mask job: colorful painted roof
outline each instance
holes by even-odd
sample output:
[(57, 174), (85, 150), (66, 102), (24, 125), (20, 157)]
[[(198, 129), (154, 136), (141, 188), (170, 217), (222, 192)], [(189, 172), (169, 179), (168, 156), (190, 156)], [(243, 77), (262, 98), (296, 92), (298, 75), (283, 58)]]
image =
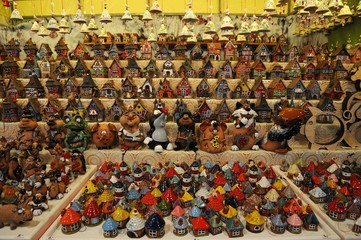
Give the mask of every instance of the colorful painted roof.
[(265, 176), (262, 176), (260, 180), (255, 183), (260, 186), (262, 188), (267, 188), (271, 186), (271, 185)]
[(118, 206), (114, 212), (112, 214), (113, 219), (118, 222), (121, 221), (123, 221), (129, 218), (129, 213), (120, 206)]
[(152, 213), (147, 220), (145, 224), (145, 227), (151, 230), (159, 230), (165, 227), (165, 223), (164, 219), (160, 215), (156, 213)]
[(283, 207), (283, 210), (286, 212), (291, 213), (300, 212), (301, 208), (301, 205), (296, 198), (292, 198), (288, 204)]
[(252, 213), (248, 214), (245, 218), (246, 222), (252, 225), (263, 225), (265, 222), (265, 220), (260, 214), (257, 210), (254, 210)]
[(297, 174), (301, 172), (297, 165), (298, 164), (292, 164), (287, 171), (289, 175), (290, 174), (294, 175)]
[(196, 206), (194, 206), (189, 210), (188, 215), (192, 217), (199, 217), (202, 213), (202, 211)]
[(202, 186), (204, 187), (202, 187), (196, 192), (195, 196), (198, 197), (202, 197), (206, 199), (208, 199), (210, 195), (209, 191), (205, 188), (207, 187)]
[(113, 195), (108, 189), (104, 189), (103, 193), (98, 197), (97, 202), (100, 206), (101, 203), (109, 202), (114, 200), (114, 196)]
[(157, 187), (153, 189), (151, 193), (151, 194), (157, 198), (161, 197), (163, 193), (162, 193)]
[(166, 173), (165, 176), (168, 178), (172, 178), (173, 176), (177, 176), (178, 174), (175, 169), (174, 167), (170, 167)]
[(227, 184), (227, 181), (223, 176), (222, 174), (218, 174), (216, 178), (214, 179), (213, 184), (216, 186), (223, 186), (226, 182)]
[(216, 198), (211, 198), (209, 202), (207, 203), (207, 207), (212, 209), (217, 212), (221, 211), (224, 207), (223, 203)]
[(73, 210), (72, 208), (67, 208), (64, 214), (60, 219), (60, 223), (63, 225), (70, 225), (75, 223), (79, 221), (81, 217), (81, 215)]
[(232, 169), (233, 173), (237, 175), (244, 172), (244, 171), (241, 167), (238, 162), (235, 162), (233, 165)]
[(168, 210), (171, 208), (171, 205), (166, 202), (166, 200), (162, 199), (158, 205), (159, 209), (163, 211)]
[(239, 221), (239, 219), (235, 217), (235, 218), (228, 219), (226, 222), (226, 228), (232, 231), (243, 230), (244, 228), (243, 224), (242, 223), (240, 219)]
[(278, 200), (280, 196), (278, 192), (274, 189), (273, 188), (269, 190), (264, 196), (264, 198), (272, 202), (277, 202), (277, 200)]
[(221, 216), (222, 215), (224, 217), (229, 219), (230, 218), (237, 216), (238, 213), (236, 209), (235, 209), (231, 206), (227, 206), (225, 207), (219, 212)]
[(189, 227), (189, 224), (186, 217), (184, 216), (178, 216), (180, 217), (175, 217), (177, 218), (173, 220), (173, 227), (177, 229), (185, 229)]
[(188, 202), (193, 200), (194, 198), (193, 199), (192, 195), (190, 195), (186, 190), (183, 195), (180, 199), (184, 202)]
[[(214, 192), (217, 192), (221, 194), (222, 195), (224, 195), (226, 193), (225, 189), (221, 186), (219, 184), (219, 187), (218, 185), (216, 189), (214, 189)], [(227, 184), (226, 182), (225, 186)]]
[(126, 227), (128, 231), (135, 231), (143, 229), (145, 226), (145, 220), (138, 215), (133, 213), (134, 216), (127, 222)]
[(277, 179), (273, 184), (272, 187), (278, 191), (279, 192), (280, 192), (285, 188), (285, 184), (283, 183), (281, 179)]
[(304, 221), (309, 224), (317, 224), (318, 226), (319, 222), (319, 221), (317, 217), (314, 213), (315, 212), (313, 212), (309, 213), (305, 218)]
[(282, 192), (283, 195), (290, 199), (296, 197), (296, 195), (293, 190), (290, 186), (286, 186), (286, 187)]
[(200, 230), (206, 230), (210, 228), (210, 226), (207, 222), (203, 217), (199, 216), (200, 217), (193, 218), (191, 222), (193, 226), (193, 228), (195, 231)]
[(169, 189), (168, 187), (164, 193), (163, 193), (161, 198), (168, 201), (173, 202), (178, 199), (178, 198), (173, 191), (173, 190), (170, 186)]
[(222, 226), (223, 224), (219, 216), (215, 215), (214, 215), (210, 218), (209, 223), (212, 228), (216, 228)]
[(289, 217), (287, 219), (288, 224), (294, 226), (302, 226), (303, 223), (301, 219), (298, 215), (294, 213), (295, 214), (293, 214)]
[(342, 200), (338, 199), (340, 198), (336, 198), (328, 204), (328, 209), (336, 212), (342, 213), (346, 212), (346, 209), (345, 204), (343, 204)]
[(82, 193), (85, 194), (92, 194), (97, 192), (98, 190), (97, 186), (90, 180), (85, 184), (85, 185), (82, 190)]
[(84, 210), (83, 215), (84, 216), (91, 218), (98, 217), (102, 215), (102, 210), (97, 204), (95, 200), (93, 201), (92, 201), (86, 206)]
[(110, 217), (103, 223), (102, 227), (104, 231), (112, 231), (116, 230), (118, 226), (117, 222), (116, 222), (111, 218)]
[(175, 206), (171, 213), (172, 216), (178, 216), (176, 217), (182, 216), (186, 213), (185, 212), (183, 208), (181, 206), (177, 205), (176, 208)]
[(139, 199), (141, 195), (135, 188), (131, 188), (127, 195), (127, 199), (130, 200), (132, 200)]
[(233, 188), (233, 189), (229, 194), (229, 196), (233, 196), (238, 200), (243, 200), (245, 197), (243, 193), (237, 184), (237, 187)]
[(344, 186), (336, 192), (343, 194), (345, 196), (352, 196), (352, 195), (347, 186)]
[(276, 214), (278, 215), (274, 215), (271, 219), (272, 225), (279, 227), (283, 227), (287, 226), (287, 221), (286, 217), (280, 214)]
[(312, 189), (309, 192), (310, 195), (317, 198), (322, 198), (327, 196), (327, 195), (320, 187), (316, 187)]
[(152, 192), (148, 192), (141, 200), (142, 203), (146, 205), (155, 205), (158, 201), (158, 199), (154, 196), (150, 193)]

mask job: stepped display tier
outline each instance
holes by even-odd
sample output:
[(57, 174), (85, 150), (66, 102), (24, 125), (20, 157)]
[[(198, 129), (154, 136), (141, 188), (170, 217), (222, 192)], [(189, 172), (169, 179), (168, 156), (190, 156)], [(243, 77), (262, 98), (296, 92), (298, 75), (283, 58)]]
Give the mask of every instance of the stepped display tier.
[[(353, 232), (351, 229), (355, 222), (355, 220), (346, 219), (345, 221), (335, 221), (330, 218), (327, 214), (325, 209), (323, 208), (322, 204), (318, 204), (314, 202), (310, 199), (309, 194), (301, 191), (300, 188), (295, 185), (292, 180), (287, 177), (287, 172), (283, 172), (280, 168), (280, 166), (274, 166), (272, 167), (276, 174), (282, 176), (289, 185), (294, 191), (305, 203), (309, 204), (317, 215), (326, 223), (339, 235), (342, 240), (359, 240), (361, 236), (357, 233)], [(358, 162), (360, 162), (360, 158), (358, 158)]]
[(8, 226), (1, 228), (0, 233), (0, 239), (39, 239), (54, 221), (59, 216), (61, 212), (70, 202), (77, 194), (82, 188), (88, 180), (96, 171), (97, 167), (93, 165), (88, 165), (86, 171), (85, 175), (79, 175), (73, 182), (68, 185), (68, 191), (61, 200), (48, 200), (49, 209), (43, 212), (41, 215), (33, 217), (33, 220), (24, 223), (20, 225), (14, 230), (10, 230), (10, 227)]
[[(275, 234), (270, 230), (271, 224), (271, 220), (265, 217), (266, 221), (266, 226), (262, 232), (256, 233), (251, 232), (245, 228), (243, 230), (243, 236), (238, 239), (262, 240), (267, 239), (280, 239), (285, 240), (302, 238), (303, 239), (317, 240), (334, 239), (341, 239), (326, 222), (316, 214), (315, 214), (319, 221), (318, 231), (307, 231), (303, 228), (301, 235), (296, 234), (286, 231), (282, 234)], [(41, 238), (43, 240), (56, 240), (79, 239), (98, 239), (103, 238), (103, 231), (102, 226), (103, 222), (96, 226), (91, 226), (91, 227), (82, 225), (82, 227), (78, 232), (71, 234), (64, 234), (62, 231), (62, 227), (60, 223), (60, 215)], [(180, 237), (173, 233), (173, 225), (171, 216), (164, 217), (165, 223), (165, 234), (161, 239), (230, 239), (225, 230), (217, 235), (208, 234), (207, 236), (199, 237), (194, 236), (190, 226), (189, 231), (186, 235)], [(127, 229), (118, 229), (119, 232), (116, 238), (127, 239), (133, 239), (127, 236)], [(240, 207), (237, 209), (239, 218), (244, 226), (246, 226), (246, 220)], [(150, 239), (145, 235), (140, 239)], [(77, 197), (74, 198), (74, 200), (80, 197), (81, 193), (79, 193)], [(288, 185), (287, 182), (283, 182), (285, 187)], [(186, 212), (189, 210), (185, 207)], [(187, 212), (185, 215), (188, 216)], [(224, 222), (223, 225), (225, 227)]]

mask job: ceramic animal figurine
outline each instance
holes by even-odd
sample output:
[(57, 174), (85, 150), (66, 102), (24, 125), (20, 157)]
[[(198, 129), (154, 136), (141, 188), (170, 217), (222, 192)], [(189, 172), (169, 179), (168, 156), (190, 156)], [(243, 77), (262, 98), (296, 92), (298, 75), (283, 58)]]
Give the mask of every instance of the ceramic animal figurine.
[(33, 217), (33, 213), (28, 209), (12, 204), (6, 204), (8, 205), (4, 205), (0, 206), (0, 228), (5, 227), (3, 226), (9, 225), (11, 230), (12, 230), (16, 229), (18, 225), (27, 221), (31, 221)]
[(259, 115), (253, 110), (254, 104), (247, 103), (243, 104), (238, 101), (236, 105), (236, 110), (232, 113), (232, 117), (235, 119), (234, 124), (234, 131), (232, 131), (233, 139), (233, 145), (230, 149), (234, 151), (243, 150), (258, 150), (260, 146), (255, 145), (255, 141), (258, 136), (258, 132), (256, 130), (256, 117)]
[(197, 149), (197, 145), (195, 133), (195, 121), (191, 113), (186, 111), (181, 114), (177, 121), (178, 129), (178, 133), (175, 142), (176, 147), (175, 150), (184, 150), (189, 151), (187, 150), (196, 151)]
[(287, 141), (297, 134), (298, 134), (302, 125), (306, 120), (307, 116), (307, 112), (301, 109), (297, 108), (292, 108), (288, 107), (288, 101), (275, 105), (276, 113), (274, 119), (274, 124), (268, 132), (260, 142), (260, 147), (265, 150), (274, 152), (279, 153), (287, 153), (290, 149), (287, 143)]
[(36, 193), (32, 198), (31, 202), (30, 200), (28, 204), (30, 206), (31, 206), (32, 211), (34, 216), (38, 216), (42, 214), (43, 212), (49, 208), (47, 201), (47, 196), (40, 193)]
[(88, 145), (90, 137), (89, 133), (86, 131), (87, 123), (84, 118), (80, 114), (76, 113), (71, 114), (73, 115), (67, 115), (64, 119), (65, 123), (65, 127), (69, 130), (66, 136), (65, 140), (65, 144), (67, 151), (72, 152), (76, 151), (81, 152), (81, 153), (85, 151)]
[(20, 120), (18, 124), (19, 128), (17, 137), (15, 141), (16, 143), (16, 148), (21, 151), (25, 151), (32, 147), (33, 144), (41, 145), (39, 144), (41, 143), (43, 138), (38, 128), (38, 124), (36, 118), (32, 115), (30, 111), (26, 110), (25, 110), (22, 115)]
[(6, 137), (0, 137), (0, 185), (7, 180), (7, 176), (6, 176), (8, 172), (10, 159), (11, 155), (10, 152), (15, 143), (14, 141), (10, 142), (9, 142), (4, 138)]
[(60, 118), (59, 114), (53, 114), (48, 117), (47, 124), (49, 128), (47, 131), (46, 140), (47, 145), (46, 149), (48, 149), (52, 154), (56, 154), (54, 151), (54, 149), (58, 143), (61, 147), (65, 147), (64, 141), (66, 136), (66, 131), (65, 124), (64, 120)]
[(91, 129), (90, 132), (92, 135), (92, 141), (96, 146), (99, 149), (109, 149), (113, 147), (111, 146), (114, 146), (116, 139), (116, 134), (117, 130), (114, 124), (109, 123), (107, 124), (103, 124), (95, 123)]
[(201, 123), (200, 128), (201, 132), (200, 141), (200, 149), (207, 152), (212, 153), (218, 153), (222, 152), (226, 150), (226, 144), (225, 131), (227, 130), (227, 126), (224, 122), (220, 122), (215, 120), (205, 120)]
[(81, 175), (85, 174), (86, 170), (86, 164), (85, 159), (82, 153), (80, 152), (73, 152), (71, 157), (72, 165), (72, 171), (74, 174), (76, 178), (78, 176), (76, 175)]
[(173, 150), (173, 146), (170, 142), (168, 138), (167, 133), (165, 129), (167, 112), (168, 112), (168, 109), (164, 108), (160, 109), (158, 109), (154, 111), (154, 115), (151, 117), (149, 121), (150, 129), (148, 132), (148, 136), (149, 137), (145, 138), (144, 143), (150, 148), (159, 153), (163, 152), (164, 149), (169, 150)]
[(141, 133), (139, 129), (140, 119), (138, 115), (135, 111), (133, 107), (134, 106), (129, 106), (127, 109), (122, 115), (120, 119), (120, 122), (122, 126), (119, 131), (118, 134), (119, 138), (120, 148), (124, 150), (134, 150), (141, 149), (143, 142), (144, 138), (142, 133)]

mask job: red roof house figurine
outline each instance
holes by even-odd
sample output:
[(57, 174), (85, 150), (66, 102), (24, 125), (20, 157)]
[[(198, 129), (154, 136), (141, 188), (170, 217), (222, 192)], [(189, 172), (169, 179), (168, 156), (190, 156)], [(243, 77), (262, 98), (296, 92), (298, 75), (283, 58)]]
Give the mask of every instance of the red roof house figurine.
[(229, 60), (231, 61), (236, 60), (237, 51), (236, 50), (237, 46), (233, 44), (235, 43), (231, 42), (233, 41), (229, 41), (225, 44), (224, 49), (224, 60)]
[(64, 213), (62, 213), (60, 220), (60, 224), (62, 225), (62, 229), (61, 227), (63, 233), (68, 234), (76, 233), (81, 227), (81, 215), (73, 210), (73, 209), (69, 207), (69, 208), (66, 209)]
[(73, 60), (81, 59), (86, 60), (90, 59), (90, 56), (88, 48), (79, 41), (78, 42), (78, 43), (74, 50), (69, 53), (70, 59)]
[(111, 78), (118, 78), (122, 77), (123, 73), (123, 69), (121, 67), (119, 63), (115, 58), (110, 65), (109, 68), (108, 73), (108, 77)]
[(159, 85), (158, 94), (159, 98), (172, 98), (173, 96), (172, 88), (171, 90), (169, 79), (168, 81), (165, 77), (164, 79), (160, 81)]
[(330, 218), (336, 221), (344, 221), (346, 218), (347, 208), (346, 210), (345, 204), (341, 199), (337, 198), (336, 197), (333, 201), (328, 204), (328, 209), (327, 213)]
[(184, 98), (191, 98), (192, 96), (192, 89), (190, 84), (189, 83), (188, 79), (185, 77), (181, 79), (181, 80), (178, 84), (176, 88), (176, 95), (179, 99), (179, 97)]
[(210, 42), (212, 43), (207, 43), (208, 53), (209, 60), (221, 60), (221, 43), (219, 42)]
[(102, 219), (102, 210), (97, 204), (95, 200), (92, 200), (85, 208), (83, 214), (84, 220), (84, 224), (88, 226), (95, 226), (101, 223)]
[(208, 236), (209, 234), (210, 225), (207, 222), (203, 217), (199, 216), (199, 217), (192, 219), (191, 223), (193, 227), (193, 234), (195, 237)]

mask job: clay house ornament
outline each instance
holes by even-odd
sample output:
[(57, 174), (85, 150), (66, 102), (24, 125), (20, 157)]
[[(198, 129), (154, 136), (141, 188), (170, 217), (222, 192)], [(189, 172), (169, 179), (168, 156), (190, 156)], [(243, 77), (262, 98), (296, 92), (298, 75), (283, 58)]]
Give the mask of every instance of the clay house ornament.
[(327, 204), (327, 215), (332, 219), (336, 221), (344, 221), (346, 218), (347, 209), (344, 202), (339, 198), (335, 198), (334, 200)]
[(271, 122), (272, 118), (272, 110), (268, 104), (264, 94), (262, 94), (260, 98), (257, 98), (257, 101), (254, 109), (257, 113), (258, 115), (256, 120), (258, 121), (256, 122)]
[(347, 50), (345, 45), (344, 45), (340, 47), (335, 49), (330, 55), (331, 61), (336, 61), (340, 60), (343, 64), (347, 64), (350, 63), (350, 55), (348, 51)]
[(60, 60), (62, 58), (67, 58), (68, 56), (69, 49), (66, 43), (65, 42), (63, 37), (61, 37), (55, 46), (54, 49), (57, 54), (57, 56), (56, 60)]
[(308, 212), (306, 216), (303, 219), (303, 227), (308, 231), (318, 231), (319, 221), (317, 217), (313, 211), (309, 212)]
[[(176, 100), (176, 109), (174, 111), (174, 120), (177, 121), (183, 112), (187, 112), (188, 110), (185, 103), (183, 102), (182, 98)], [(183, 183), (185, 177), (183, 175)]]
[(54, 71), (54, 75), (55, 74), (61, 78), (67, 78), (73, 75), (73, 72), (74, 70), (68, 59), (69, 58), (60, 57), (59, 62)]
[(189, 224), (187, 218), (184, 216), (180, 216), (173, 219), (173, 229), (174, 227), (173, 233), (178, 236), (183, 236), (187, 234), (188, 232)]
[(83, 76), (83, 82), (81, 86), (80, 87), (80, 94), (82, 97), (83, 98), (89, 98), (96, 97), (96, 96), (98, 93), (98, 88), (90, 74), (90, 72), (89, 70), (84, 78)]
[(224, 60), (227, 60), (232, 61), (237, 59), (237, 46), (231, 41), (229, 41), (225, 44), (224, 49)]
[(160, 98), (173, 98), (173, 92), (170, 86), (170, 81), (165, 78), (162, 80), (160, 80), (159, 84), (158, 93), (157, 91), (159, 99)]
[(286, 229), (287, 225), (287, 221), (286, 217), (280, 214), (277, 214), (271, 217), (271, 228), (270, 228), (273, 233), (280, 234), (284, 233)]
[(148, 120), (149, 116), (148, 117), (149, 113), (148, 110), (142, 105), (141, 101), (138, 100), (134, 105), (135, 105), (134, 110), (135, 108), (135, 111), (139, 117), (142, 123), (143, 122), (144, 122)]
[(293, 78), (297, 78), (302, 77), (302, 69), (298, 61), (296, 60), (291, 60), (293, 61), (289, 61), (287, 65), (286, 65), (284, 69), (285, 75), (285, 77), (284, 78), (288, 80), (292, 80)]
[(305, 80), (311, 80), (315, 79), (316, 73), (316, 69), (315, 65), (311, 62), (306, 64), (303, 70), (303, 75), (302, 79)]
[(241, 99), (239, 98), (245, 99), (249, 98), (251, 93), (251, 88), (248, 86), (246, 78), (242, 78), (238, 83), (233, 92), (232, 90), (231, 97), (233, 99)]
[(108, 59), (111, 60), (119, 60), (119, 54), (120, 52), (116, 44), (115, 43), (114, 41), (110, 46), (108, 52), (107, 51), (108, 57)]
[(218, 61), (221, 60), (221, 43), (219, 42), (209, 42), (211, 43), (207, 43), (207, 47), (208, 57), (209, 60), (214, 60)]
[(340, 100), (344, 94), (340, 80), (336, 79), (332, 79), (334, 80), (330, 80), (330, 81), (324, 92), (324, 94), (328, 96), (330, 99), (335, 100)]
[(348, 75), (348, 72), (341, 61), (339, 60), (335, 61), (334, 60), (331, 64), (331, 68), (333, 69), (333, 79), (343, 80), (347, 79)]
[(125, 59), (136, 58), (136, 53), (138, 49), (138, 48), (137, 44), (130, 41), (125, 44), (124, 49)]
[(58, 79), (50, 78), (46, 81), (45, 86), (47, 89), (47, 95), (48, 99), (57, 99), (61, 97), (62, 95), (63, 88), (60, 82), (60, 79)]
[(77, 212), (73, 210), (73, 209), (69, 207), (65, 211), (61, 216), (60, 220), (61, 228), (62, 232), (66, 234), (71, 234), (77, 232), (81, 227), (81, 215)]
[(95, 60), (94, 60), (90, 70), (92, 77), (99, 78), (104, 78), (108, 77), (108, 68), (103, 58), (97, 57), (96, 56)]
[[(118, 225), (118, 229), (122, 229), (126, 228), (126, 225), (129, 220), (129, 212), (128, 212), (122, 208), (122, 207), (118, 205), (116, 209), (112, 214), (113, 219), (116, 221)], [(115, 183), (118, 184), (119, 182)]]
[(359, 217), (354, 223), (352, 227), (352, 231), (355, 233), (361, 233), (361, 217)]
[(110, 65), (108, 71), (108, 77), (111, 78), (121, 78), (123, 75), (123, 71), (119, 63), (115, 58)]
[(199, 97), (206, 97), (204, 98), (210, 97), (209, 86), (206, 80), (207, 79), (202, 79), (200, 83), (198, 85), (196, 89), (196, 96)]
[(141, 55), (141, 59), (144, 60), (148, 60), (152, 58), (152, 47), (151, 43), (146, 40), (144, 40), (141, 44), (140, 51)]
[(160, 44), (156, 53), (155, 58), (159, 60), (163, 60), (170, 59), (171, 57), (171, 53), (168, 48), (167, 45), (166, 45), (162, 43), (163, 44)]
[(246, 222), (246, 226), (247, 230), (253, 233), (259, 233), (263, 231), (264, 229), (265, 219), (261, 216), (257, 210), (254, 210), (245, 217)]
[(311, 45), (306, 45), (305, 48), (304, 46), (300, 52), (300, 62), (307, 63), (316, 62), (317, 60), (316, 52), (313, 46)]
[(174, 63), (170, 60), (169, 59), (165, 61), (163, 65), (162, 76), (165, 77), (175, 77), (176, 73), (174, 65)]
[(328, 95), (323, 94), (318, 104), (317, 103), (317, 108), (318, 108), (324, 112), (326, 113), (324, 114), (322, 114), (317, 117), (317, 122), (320, 123), (333, 123), (334, 119), (334, 117), (332, 113), (336, 112), (336, 109), (333, 103), (333, 100), (327, 96)]
[(107, 218), (105, 222), (104, 222), (102, 226), (103, 232), (103, 236), (107, 238), (108, 237), (116, 237), (118, 234), (118, 226), (117, 222), (110, 217), (108, 218)]
[(305, 93), (306, 89), (301, 79), (302, 78), (295, 78), (288, 84), (287, 89), (287, 98), (290, 99), (292, 98), (297, 99), (301, 99), (305, 97)]
[(303, 222), (302, 221), (300, 217), (295, 213), (293, 214), (287, 218), (287, 222), (288, 224), (286, 229), (292, 233), (298, 234), (301, 233), (302, 229)]
[(267, 90), (265, 86), (261, 77), (257, 77), (253, 86), (252, 89), (250, 97), (253, 98), (259, 99), (262, 96), (266, 97), (267, 95)]
[(21, 46), (20, 45), (19, 41), (13, 38), (5, 45), (5, 49), (7, 53), (8, 58), (10, 58), (15, 61), (21, 60), (20, 59), (20, 54), (21, 50), (19, 46)]
[(189, 55), (191, 60), (202, 60), (203, 58), (203, 50), (200, 45), (200, 44), (197, 43), (191, 50)]
[(52, 75), (56, 67), (56, 64), (54, 60), (50, 58), (43, 58), (40, 63), (41, 78), (47, 78)]
[(315, 75), (317, 80), (328, 80), (332, 78), (333, 74), (333, 70), (330, 65), (329, 62), (330, 61), (324, 60), (323, 61), (319, 61), (316, 66), (316, 71)]
[(8, 97), (13, 101), (15, 102), (18, 98), (22, 98), (24, 95), (24, 88), (21, 82), (22, 81), (17, 80), (15, 77), (11, 77), (8, 82), (6, 88), (6, 97)]
[(324, 203), (326, 199), (327, 194), (319, 187), (317, 186), (315, 187), (309, 191), (308, 192), (310, 196), (310, 199), (314, 201), (316, 203)]
[(50, 44), (44, 43), (42, 43), (39, 48), (39, 50), (37, 54), (38, 54), (38, 58), (41, 60), (43, 60), (45, 58), (51, 58), (53, 53), (49, 45)]
[(252, 46), (246, 43), (244, 44), (243, 44), (239, 53), (239, 60), (245, 62), (249, 62), (253, 61), (253, 53)]
[(346, 217), (347, 219), (356, 220), (361, 216), (361, 210), (358, 205), (358, 204), (354, 202), (352, 203), (351, 204), (351, 205), (347, 207), (347, 212)]
[(112, 98), (116, 99), (118, 96), (118, 91), (115, 87), (114, 85), (114, 81), (113, 80), (109, 80), (105, 82), (100, 91), (100, 97), (107, 98)]
[(236, 217), (230, 219), (226, 221), (226, 226), (225, 228), (228, 235), (228, 237), (233, 238), (238, 237), (242, 237), (243, 235), (243, 231), (244, 227), (241, 221)]
[(198, 75), (199, 78), (214, 78), (216, 73), (216, 69), (213, 66), (210, 60), (207, 60), (204, 64), (202, 68), (199, 70)]
[(151, 84), (152, 79), (151, 78), (147, 78), (142, 85), (138, 90), (138, 97), (141, 98), (153, 98), (154, 96), (154, 90), (152, 82)]
[(8, 59), (4, 61), (1, 65), (1, 71), (2, 75), (4, 78), (19, 77), (19, 67), (16, 61), (15, 61), (8, 57)]
[(250, 76), (250, 62), (248, 61), (239, 60), (235, 66), (234, 69), (234, 78), (237, 79), (244, 78), (248, 79)]
[(123, 112), (122, 107), (121, 101), (116, 99), (109, 109), (107, 110), (106, 117), (106, 121), (115, 122), (119, 122), (121, 116)]
[(86, 108), (87, 116), (87, 121), (92, 122), (101, 122), (105, 120), (105, 108), (101, 101), (99, 99), (95, 98), (93, 98), (90, 103), (88, 107)]
[(40, 70), (36, 57), (31, 58), (33, 59), (26, 59), (25, 63), (22, 70), (24, 79), (25, 78), (29, 78), (32, 74), (36, 74), (39, 77), (41, 77), (41, 73)]
[(270, 84), (267, 89), (267, 95), (269, 99), (278, 99), (285, 98), (287, 95), (287, 88), (285, 84), (281, 78), (275, 78)]
[(268, 48), (265, 44), (261, 43), (263, 44), (258, 45), (258, 46), (254, 52), (254, 58), (255, 62), (257, 60), (267, 61), (267, 63), (270, 59), (270, 52)]
[(317, 56), (317, 61), (329, 60), (331, 52), (330, 51), (328, 47), (328, 44), (326, 43), (322, 45), (316, 50)]
[(213, 116), (213, 112), (211, 108), (209, 106), (206, 101), (206, 99), (203, 99), (203, 100), (200, 104), (196, 112), (196, 117), (194, 118), (198, 121), (196, 122), (202, 122), (204, 120), (209, 119)]
[(231, 62), (228, 60), (224, 62), (224, 63), (220, 69), (220, 70), (219, 74), (224, 78), (229, 79), (233, 79), (234, 77), (234, 75)]
[(191, 61), (188, 59), (186, 59), (182, 64), (179, 69), (178, 74), (179, 77), (182, 78), (186, 77), (187, 78), (193, 78), (197, 76), (196, 71), (192, 68)]
[(210, 225), (207, 222), (203, 217), (199, 216), (191, 220), (193, 234), (195, 237), (208, 236), (209, 234)]
[[(32, 38), (29, 38), (26, 42), (23, 48), (24, 53), (25, 51), (26, 58), (31, 59), (32, 59), (37, 55), (38, 49), (36, 45), (32, 40)], [(0, 60), (4, 60), (6, 59), (2, 59)]]
[(298, 48), (295, 46), (290, 46), (290, 47), (286, 53), (285, 54), (286, 60), (287, 62), (294, 61), (299, 61), (299, 58), (300, 54)]
[(182, 39), (178, 38), (176, 45), (175, 45), (173, 50), (175, 55), (174, 59), (177, 60), (184, 60), (186, 57), (185, 53), (186, 53), (187, 48), (185, 43), (180, 40)]
[(72, 77), (70, 77), (65, 81), (63, 89), (64, 89), (63, 93), (63, 97), (67, 98), (71, 97), (75, 97), (76, 96), (78, 92), (78, 88), (76, 80)]
[(78, 42), (74, 50), (69, 53), (69, 58), (72, 60), (76, 60), (81, 59), (86, 60), (90, 59), (90, 56), (88, 48), (79, 41)]
[(280, 78), (284, 79), (285, 77), (285, 73), (282, 66), (277, 62), (273, 62), (275, 63), (270, 64), (266, 72), (266, 78), (271, 80), (275, 79)]
[(83, 223), (87, 226), (95, 226), (101, 223), (102, 219), (102, 211), (100, 207), (97, 204), (95, 200), (93, 200), (86, 206), (85, 207), (83, 214)]
[(49, 116), (57, 114), (61, 117), (63, 117), (64, 113), (64, 109), (61, 106), (60, 102), (56, 100), (48, 100), (48, 102), (43, 109), (42, 112), (43, 121), (48, 121), (46, 120), (50, 117)]
[(321, 93), (321, 88), (317, 80), (311, 80), (307, 86), (306, 89), (306, 99), (312, 100), (313, 99), (315, 100), (320, 99)]
[(31, 114), (37, 121), (41, 121), (42, 119), (42, 115), (41, 106), (38, 100), (39, 99), (29, 99), (28, 102), (23, 109), (24, 111), (24, 109), (28, 110)]
[(85, 61), (82, 59), (78, 59), (76, 65), (74, 69), (74, 76), (79, 78), (82, 77), (86, 76), (86, 75), (89, 71), (88, 67), (86, 65)]
[(286, 57), (284, 52), (283, 51), (282, 46), (279, 44), (277, 44), (274, 48), (270, 55), (271, 61), (274, 62), (284, 62), (286, 61)]
[(126, 68), (126, 75), (130, 77), (140, 77), (141, 75), (141, 69), (138, 65), (135, 58), (133, 57), (129, 59), (128, 60), (128, 64)]
[(160, 73), (160, 72), (156, 64), (156, 61), (153, 59), (151, 59), (148, 64), (145, 68), (143, 68), (142, 72), (142, 76), (145, 77), (155, 78), (159, 77)]
[(17, 122), (20, 120), (21, 110), (17, 103), (8, 98), (7, 98), (3, 100), (2, 105), (2, 110), (1, 121), (6, 122)]
[(164, 230), (165, 225), (165, 221), (164, 221), (163, 217), (156, 213), (152, 213), (148, 218), (146, 222), (145, 223), (145, 230), (147, 237), (152, 238), (159, 238), (163, 237), (165, 233), (165, 228)]
[(262, 77), (264, 80), (266, 77), (266, 67), (262, 60), (257, 60), (251, 65), (250, 69), (251, 74), (251, 78), (255, 79), (259, 77)]
[(219, 99), (230, 98), (231, 92), (227, 82), (227, 80), (223, 79), (218, 82), (218, 83), (215, 90), (216, 94), (216, 96), (215, 97)]
[(187, 77), (183, 77), (176, 87), (176, 97), (179, 98), (191, 98), (192, 96), (192, 89)]
[(135, 209), (133, 209), (131, 213), (133, 216), (128, 222), (126, 225), (128, 238), (129, 237), (132, 238), (139, 238), (145, 235), (145, 220), (141, 217), (139, 212)]
[(41, 83), (39, 79), (36, 75), (31, 75), (29, 81), (24, 88), (24, 94), (26, 98), (41, 98), (45, 97), (45, 92), (44, 88)]
[(135, 97), (137, 93), (137, 89), (136, 85), (134, 85), (131, 79), (132, 78), (126, 77), (122, 82), (121, 93), (123, 98), (131, 98)]

